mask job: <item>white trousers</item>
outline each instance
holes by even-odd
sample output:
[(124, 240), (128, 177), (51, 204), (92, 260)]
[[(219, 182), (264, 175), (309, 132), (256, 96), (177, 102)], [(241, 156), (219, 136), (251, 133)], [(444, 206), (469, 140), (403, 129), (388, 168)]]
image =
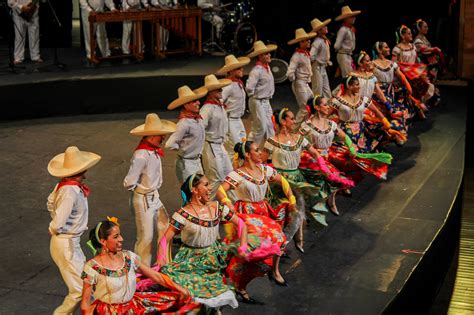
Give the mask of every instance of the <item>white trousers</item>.
[(229, 157), (232, 157), (234, 153), (234, 147), (236, 143), (242, 142), (242, 138), (247, 138), (246, 131), (243, 122), (241, 118), (230, 118), (230, 116), (228, 120), (229, 124), (229, 130), (227, 136), (227, 140), (225, 143), (225, 147), (228, 153), (229, 153)]
[(292, 90), (294, 94), (299, 108), (296, 117), (296, 126), (299, 127), (304, 120), (308, 117), (308, 113), (306, 107), (307, 100), (313, 96), (313, 93), (308, 83), (304, 81), (300, 80), (296, 80), (292, 82)]
[(122, 41), (122, 53), (125, 54), (130, 54), (130, 42), (131, 34), (133, 23), (132, 21), (125, 21), (123, 22)]
[(312, 73), (313, 71), (312, 80), (312, 91), (314, 95), (318, 95), (322, 96), (326, 98), (331, 98), (331, 92), (330, 88), (329, 81), (326, 69), (326, 66), (320, 66), (315, 63), (312, 66)]
[(14, 9), (13, 12), (13, 17), (15, 38), (14, 47), (14, 61), (18, 62), (22, 62), (24, 60), (26, 36), (28, 32), (28, 41), (29, 45), (30, 57), (32, 61), (37, 61), (40, 57), (39, 30), (39, 20), (38, 13), (39, 9), (37, 9), (32, 18), (30, 22), (27, 21), (20, 16), (18, 14)]
[(348, 74), (353, 71), (352, 65), (353, 61), (352, 57), (351, 55), (338, 53), (337, 56), (337, 61), (339, 65), (341, 71), (341, 75), (344, 79), (345, 76), (346, 78)]
[(195, 159), (184, 159), (180, 157), (177, 157), (175, 166), (176, 168), (176, 173), (179, 183), (181, 184), (191, 175), (197, 173), (204, 174), (200, 158), (193, 160)]
[(214, 199), (216, 193), (219, 186), (224, 180), (227, 175), (233, 170), (231, 161), (225, 149), (223, 144), (210, 143), (206, 141), (204, 145), (202, 158), (203, 166), (206, 175), (208, 179), (210, 184), (211, 194), (211, 199)]
[(270, 104), (269, 99), (257, 99), (252, 96), (249, 100), (249, 108), (251, 113), (252, 119), (252, 124), (248, 139), (256, 143), (257, 145), (262, 146), (267, 139), (275, 135), (274, 127), (272, 121), (272, 108)]
[[(137, 233), (134, 251), (139, 255), (144, 263), (150, 266), (151, 264), (153, 244), (153, 238), (156, 230), (157, 234), (157, 247), (159, 241), (164, 234), (168, 226), (169, 218), (165, 208), (160, 200), (157, 191), (146, 194), (142, 194), (134, 192), (132, 196), (132, 203), (135, 215)], [(150, 198), (152, 194), (155, 194), (156, 198), (151, 204), (150, 202)], [(170, 244), (167, 244), (167, 254), (169, 258)]]
[(50, 243), (50, 253), (53, 260), (57, 266), (68, 289), (68, 294), (61, 305), (55, 309), (53, 315), (70, 314), (72, 315), (81, 302), (83, 282), (81, 275), (86, 259), (84, 254), (80, 246), (80, 237), (66, 238), (61, 238), (61, 236), (52, 235)]
[[(105, 23), (94, 23), (94, 28), (95, 28), (94, 32), (96, 36), (97, 40), (97, 44), (102, 55), (102, 56), (106, 57), (110, 56), (110, 52), (109, 45), (107, 37)], [(91, 58), (90, 35), (90, 26), (88, 18), (90, 13), (86, 10), (82, 9), (81, 12), (85, 45), (87, 58)]]

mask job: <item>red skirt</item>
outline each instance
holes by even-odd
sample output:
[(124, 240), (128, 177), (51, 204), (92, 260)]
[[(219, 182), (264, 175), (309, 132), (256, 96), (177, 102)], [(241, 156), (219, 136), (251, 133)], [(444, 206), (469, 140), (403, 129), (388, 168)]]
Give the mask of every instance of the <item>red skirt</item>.
[(175, 292), (136, 292), (131, 300), (125, 303), (117, 304), (110, 304), (97, 300), (92, 303), (92, 313), (102, 315), (136, 314), (140, 315), (145, 314), (182, 314), (197, 313), (201, 308), (200, 304), (194, 302), (190, 299), (186, 301), (179, 301), (179, 293)]

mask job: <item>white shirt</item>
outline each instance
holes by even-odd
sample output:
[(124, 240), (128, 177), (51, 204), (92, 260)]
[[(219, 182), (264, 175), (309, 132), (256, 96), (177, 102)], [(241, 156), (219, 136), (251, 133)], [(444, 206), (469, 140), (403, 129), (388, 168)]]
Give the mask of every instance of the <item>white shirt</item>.
[(311, 82), (312, 72), (311, 61), (309, 55), (297, 51), (292, 55), (290, 62), (287, 72), (288, 79), (292, 82), (296, 80), (299, 80), (307, 83)]
[(178, 121), (176, 130), (170, 137), (166, 143), (165, 146), (166, 149), (174, 150), (178, 150), (178, 155), (183, 158), (195, 158), (202, 153), (205, 137), (205, 131), (203, 123), (201, 119), (197, 120), (192, 118), (183, 118)]
[(129, 171), (123, 182), (125, 188), (144, 194), (157, 190), (161, 187), (163, 181), (162, 176), (162, 168), (161, 159), (159, 155), (153, 151), (142, 149), (135, 151), (132, 157)]
[(260, 202), (265, 200), (265, 196), (268, 188), (269, 183), (268, 181), (274, 178), (278, 173), (272, 167), (268, 166), (260, 165), (263, 172), (262, 178), (256, 179), (247, 174), (240, 170), (233, 171), (225, 178), (225, 182), (229, 183), (234, 190), (238, 200), (249, 202)]
[(122, 0), (122, 8), (123, 10), (136, 9), (140, 8), (140, 4), (141, 2), (146, 9), (149, 6), (148, 1), (149, 0)]
[(330, 65), (330, 50), (329, 45), (325, 39), (320, 37), (317, 37), (313, 42), (311, 46), (310, 53), (310, 57), (311, 61), (313, 61), (319, 66), (325, 66)]
[(80, 0), (80, 5), (81, 9), (90, 12), (94, 11), (99, 12), (103, 12), (104, 8), (104, 4), (111, 10), (112, 10), (116, 9), (113, 0)]
[(270, 69), (267, 69), (259, 65), (255, 65), (252, 69), (246, 82), (246, 90), (249, 97), (254, 97), (258, 99), (267, 99), (272, 98), (275, 90), (274, 78), (272, 73)]
[(329, 127), (325, 130), (321, 130), (312, 124), (311, 120), (306, 120), (308, 121), (303, 122), (301, 126), (302, 133), (309, 136), (314, 147), (318, 149), (323, 150), (322, 155), (328, 155), (328, 150), (331, 146), (334, 138), (337, 131), (337, 124), (331, 120), (327, 120)]
[(336, 41), (334, 45), (335, 50), (339, 53), (350, 54), (355, 50), (356, 44), (356, 37), (353, 31), (349, 27), (345, 26), (341, 26), (341, 27), (338, 32), (337, 35)]
[(245, 111), (245, 107), (246, 95), (245, 89), (238, 82), (234, 81), (229, 85), (224, 87), (222, 93), (223, 102), (226, 106), (226, 112), (230, 118), (240, 118), (244, 115)]
[(410, 48), (406, 49), (401, 47), (400, 44), (399, 44), (392, 49), (392, 55), (396, 56), (398, 62), (402, 62), (412, 64), (417, 62), (417, 54), (416, 47), (412, 44), (410, 42)]
[(277, 140), (273, 138), (267, 139), (264, 145), (264, 147), (270, 154), (272, 161), (273, 167), (284, 170), (294, 170), (298, 169), (300, 163), (302, 151), (309, 146), (309, 141), (305, 138), (303, 136), (299, 136), (295, 144), (291, 145), (281, 143)]
[(225, 139), (228, 132), (228, 119), (227, 114), (223, 106), (208, 103), (204, 103), (203, 107), (200, 109), (200, 113), (203, 119), (203, 123), (205, 130), (205, 140), (212, 143), (223, 143)]
[(47, 200), (47, 207), (52, 219), (49, 225), (49, 231), (54, 235), (59, 234), (72, 237), (82, 235), (83, 232), (87, 230), (88, 218), (88, 202), (82, 191), (78, 186), (68, 185), (63, 186), (57, 191), (57, 184), (54, 189), (50, 194)]
[(392, 83), (394, 79), (395, 72), (398, 68), (398, 64), (396, 62), (392, 62), (385, 68), (380, 67), (377, 62), (373, 62), (374, 66), (374, 75), (376, 76), (378, 81), (382, 83)]
[[(8, 0), (8, 6), (14, 11), (19, 14), (21, 13), (21, 10), (24, 5), (26, 5), (32, 1), (30, 0)], [(37, 5), (39, 6), (39, 2)]]
[(371, 99), (364, 97), (360, 97), (358, 102), (355, 104), (351, 104), (347, 101), (340, 97), (337, 96), (332, 99), (332, 106), (337, 109), (339, 118), (340, 118), (341, 122), (359, 122), (363, 120), (364, 116), (365, 109), (371, 105)]
[(360, 96), (365, 97), (372, 98), (373, 94), (374, 94), (375, 86), (378, 81), (376, 76), (373, 74), (369, 75), (365, 75), (353, 72), (349, 74), (358, 78), (360, 87), (360, 91), (359, 92)]

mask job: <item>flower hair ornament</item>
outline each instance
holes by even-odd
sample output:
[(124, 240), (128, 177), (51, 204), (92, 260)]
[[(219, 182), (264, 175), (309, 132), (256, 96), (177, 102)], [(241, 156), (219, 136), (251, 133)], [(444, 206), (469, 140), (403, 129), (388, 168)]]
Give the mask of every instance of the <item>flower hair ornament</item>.
[(400, 39), (402, 35), (403, 30), (405, 29), (409, 29), (407, 25), (402, 24), (397, 32), (395, 33), (396, 37), (396, 42), (399, 43), (400, 41)]

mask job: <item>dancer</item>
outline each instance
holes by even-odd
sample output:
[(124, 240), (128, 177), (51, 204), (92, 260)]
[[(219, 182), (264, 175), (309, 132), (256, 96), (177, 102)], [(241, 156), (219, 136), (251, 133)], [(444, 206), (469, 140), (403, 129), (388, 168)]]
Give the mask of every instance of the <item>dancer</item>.
[[(296, 200), (287, 181), (275, 171), (272, 167), (268, 166), (262, 165), (262, 161), (261, 152), (257, 144), (251, 141), (246, 141), (243, 143), (238, 143), (234, 149), (238, 159), (243, 160), (243, 165), (230, 173), (225, 180), (219, 189), (217, 196), (218, 200), (230, 207), (234, 207), (238, 213), (245, 214), (255, 214), (257, 220), (259, 216), (262, 216), (261, 222), (271, 240), (272, 244), (276, 244), (281, 247), (287, 243), (286, 238), (281, 229), (285, 216), (283, 207), (273, 209), (267, 201), (266, 194), (270, 182), (280, 183), (289, 201), (289, 211), (295, 211)], [(238, 293), (246, 303), (256, 303), (248, 294), (246, 290), (248, 283), (255, 278), (264, 275), (271, 270), (268, 277), (280, 286), (287, 286), (287, 283), (282, 276), (279, 269), (280, 255), (275, 255), (272, 262), (271, 258), (259, 263), (248, 264), (238, 259), (233, 259), (229, 265), (228, 270), (230, 277)], [(227, 191), (235, 191), (238, 200), (233, 206), (227, 195)], [(271, 217), (273, 220), (266, 219)]]
[(222, 95), (223, 102), (226, 106), (226, 110), (229, 123), (229, 130), (226, 143), (226, 150), (232, 155), (235, 144), (247, 137), (242, 118), (245, 112), (246, 104), (246, 94), (242, 78), (244, 73), (242, 68), (246, 65), (250, 63), (250, 58), (246, 57), (241, 57), (237, 58), (233, 55), (229, 55), (225, 57), (225, 65), (217, 71), (218, 75), (227, 75), (227, 79), (232, 80), (231, 84), (223, 88)]
[(207, 89), (202, 87), (193, 91), (186, 85), (178, 88), (178, 98), (168, 105), (168, 109), (172, 110), (182, 106), (179, 116), (176, 131), (170, 137), (166, 143), (164, 148), (178, 151), (175, 167), (176, 174), (179, 182), (181, 183), (192, 174), (199, 172), (203, 173), (201, 159), (205, 137), (205, 130), (201, 115), (199, 114), (200, 110), (200, 104), (199, 99), (203, 97), (207, 94)]
[[(245, 257), (247, 250), (247, 226), (234, 213), (231, 208), (210, 200), (211, 186), (207, 177), (199, 174), (193, 174), (181, 185), (181, 191), (184, 202), (184, 206), (174, 213), (164, 236), (161, 240), (158, 252), (158, 264), (161, 268), (161, 272), (188, 290), (195, 301), (203, 304), (210, 308), (218, 308), (227, 304), (233, 308), (238, 307), (238, 303), (230, 286), (225, 284), (222, 271), (226, 268), (226, 258), (232, 246), (227, 246), (219, 241), (219, 225), (224, 221), (228, 221), (239, 227), (238, 253)], [(164, 247), (173, 240), (174, 234), (181, 234), (182, 245), (172, 262), (167, 263)]]
[(444, 55), (439, 47), (433, 47), (429, 41), (426, 36), (429, 30), (427, 22), (421, 19), (418, 19), (415, 24), (415, 29), (417, 34), (413, 42), (416, 48), (418, 55), (423, 63), (428, 64), (428, 71), (430, 82), (435, 83), (437, 79), (439, 72), (443, 69), (445, 61), (444, 59)]
[(299, 46), (291, 57), (289, 66), (287, 72), (288, 79), (292, 82), (292, 89), (299, 107), (296, 118), (296, 127), (298, 128), (302, 121), (306, 119), (307, 114), (306, 107), (306, 102), (313, 94), (309, 84), (311, 82), (312, 70), (309, 49), (311, 46), (311, 39), (315, 37), (317, 33), (306, 33), (301, 27), (295, 31), (295, 38), (289, 41), (288, 45), (298, 44)]
[(327, 25), (331, 22), (331, 18), (322, 22), (318, 19), (313, 19), (311, 22), (312, 32), (317, 33), (317, 36), (311, 45), (310, 54), (312, 65), (312, 90), (313, 94), (321, 95), (330, 98), (331, 96), (331, 92), (326, 68), (332, 65), (330, 58), (330, 42), (326, 35), (328, 34), (328, 30)]
[[(99, 223), (90, 232), (88, 245), (93, 252), (94, 257), (85, 264), (82, 274), (83, 284), (83, 290), (81, 308), (83, 314), (151, 314), (174, 311), (183, 312), (198, 308), (198, 303), (192, 303), (181, 308), (189, 299), (189, 291), (174, 282), (166, 276), (155, 271), (141, 261), (139, 256), (131, 251), (123, 250), (123, 238), (121, 234), (117, 218), (113, 217)], [(142, 273), (161, 286), (171, 290), (167, 292), (136, 292), (136, 281), (137, 273)], [(95, 301), (91, 304), (91, 296)]]
[(134, 250), (141, 258), (145, 264), (150, 265), (152, 257), (152, 248), (154, 232), (157, 231), (157, 241), (163, 235), (168, 224), (168, 215), (164, 206), (160, 199), (159, 190), (163, 182), (163, 175), (161, 159), (163, 155), (163, 151), (160, 147), (166, 136), (176, 131), (176, 125), (172, 122), (160, 119), (157, 114), (147, 114), (145, 123), (131, 130), (130, 135), (143, 137), (136, 148), (131, 160), (131, 165), (128, 173), (124, 180), (123, 184), (126, 189), (133, 192), (131, 199), (135, 216), (137, 231), (137, 236)]
[(249, 107), (252, 118), (251, 130), (249, 134), (249, 140), (253, 141), (261, 147), (267, 138), (274, 135), (273, 125), (271, 120), (272, 114), (272, 108), (270, 102), (275, 90), (274, 79), (269, 64), (271, 61), (271, 56), (270, 52), (276, 50), (277, 46), (272, 44), (266, 45), (261, 41), (256, 41), (253, 47), (253, 51), (247, 56), (251, 58), (257, 57), (257, 61), (250, 73), (246, 85), (246, 90), (249, 97)]
[(49, 225), (49, 232), (51, 236), (50, 247), (51, 257), (57, 266), (68, 289), (68, 294), (61, 305), (54, 310), (53, 314), (72, 314), (80, 303), (82, 291), (81, 273), (86, 259), (80, 245), (80, 237), (87, 230), (88, 220), (88, 196), (90, 192), (89, 188), (83, 183), (86, 172), (100, 161), (101, 157), (91, 152), (81, 151), (75, 146), (67, 147), (65, 152), (54, 157), (48, 164), (48, 171), (52, 176), (62, 178), (48, 197), (47, 207), (52, 219)]
[(356, 38), (354, 25), (355, 23), (355, 17), (362, 12), (360, 10), (352, 11), (349, 6), (344, 6), (341, 10), (341, 14), (334, 19), (337, 21), (343, 20), (343, 23), (339, 30), (337, 34), (336, 41), (334, 47), (337, 53), (337, 59), (340, 69), (341, 73), (341, 77), (346, 77), (353, 69), (353, 65), (352, 54), (356, 47)]
[[(306, 218), (305, 212), (318, 204), (325, 196), (320, 194), (320, 190), (305, 179), (298, 168), (301, 160), (301, 156), (304, 150), (308, 151), (314, 159), (318, 159), (319, 155), (306, 138), (299, 133), (294, 132), (296, 123), (294, 114), (287, 107), (274, 112), (274, 116), (275, 122), (278, 127), (278, 133), (273, 137), (266, 140), (262, 160), (265, 161), (270, 158), (273, 166), (278, 173), (289, 182), (292, 192), (295, 194), (297, 211), (290, 211), (286, 216), (284, 231), (288, 241), (293, 239), (297, 250), (304, 254), (303, 239), (303, 224)], [(277, 207), (287, 198), (280, 185), (271, 185), (272, 196), (271, 201), (272, 206)], [(322, 225), (327, 225), (323, 215), (317, 217), (317, 219)]]
[(220, 184), (232, 170), (232, 163), (224, 147), (224, 143), (228, 132), (228, 120), (224, 104), (222, 101), (222, 88), (231, 84), (233, 82), (228, 79), (218, 79), (212, 74), (205, 76), (205, 83), (204, 87), (208, 90), (208, 94), (200, 113), (203, 119), (203, 123), (205, 130), (205, 140), (202, 159), (204, 171), (210, 183), (211, 199), (213, 199)]

